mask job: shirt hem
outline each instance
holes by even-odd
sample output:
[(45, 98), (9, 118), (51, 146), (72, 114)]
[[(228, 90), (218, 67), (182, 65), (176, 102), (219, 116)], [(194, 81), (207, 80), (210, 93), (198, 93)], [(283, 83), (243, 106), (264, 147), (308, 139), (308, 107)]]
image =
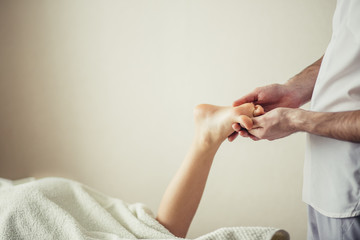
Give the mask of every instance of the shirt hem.
[(344, 218), (355, 217), (360, 216), (360, 210), (343, 213), (339, 213), (329, 212), (322, 209), (311, 203), (307, 202), (303, 200), (304, 202), (313, 208), (318, 212), (323, 215), (327, 217), (334, 218)]

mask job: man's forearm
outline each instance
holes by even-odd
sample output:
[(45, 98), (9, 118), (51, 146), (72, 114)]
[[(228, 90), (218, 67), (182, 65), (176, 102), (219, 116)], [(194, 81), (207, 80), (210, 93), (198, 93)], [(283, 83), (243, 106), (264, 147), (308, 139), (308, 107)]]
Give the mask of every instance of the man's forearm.
[(360, 142), (360, 110), (355, 111), (343, 112), (315, 112), (307, 111), (300, 109), (290, 109), (287, 115), (289, 120), (290, 125), (297, 131), (302, 131), (307, 132), (313, 134), (336, 139), (341, 140), (355, 142)]
[(292, 94), (294, 98), (298, 99), (299, 103), (300, 106), (310, 101), (313, 91), (316, 80), (320, 69), (323, 57), (321, 57), (321, 58), (290, 79), (283, 85), (288, 86), (292, 89)]

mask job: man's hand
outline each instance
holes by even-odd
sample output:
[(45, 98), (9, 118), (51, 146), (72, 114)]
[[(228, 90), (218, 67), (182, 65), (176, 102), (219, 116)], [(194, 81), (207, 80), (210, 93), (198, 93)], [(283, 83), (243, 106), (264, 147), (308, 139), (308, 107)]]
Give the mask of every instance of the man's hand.
[(295, 96), (297, 95), (294, 89), (289, 86), (285, 84), (273, 84), (266, 86), (257, 88), (250, 93), (237, 100), (233, 104), (233, 106), (237, 106), (248, 102), (252, 102), (255, 104), (261, 105), (264, 109), (266, 113), (267, 112), (278, 107), (283, 107), (296, 108), (300, 106), (301, 104), (300, 100)]
[(309, 111), (298, 108), (277, 108), (265, 114), (252, 119), (254, 124), (252, 129), (250, 129), (248, 133), (253, 140), (258, 140), (262, 139), (273, 140), (285, 137), (296, 132), (305, 132), (325, 137), (337, 139), (339, 140), (360, 143), (360, 110), (341, 112), (317, 112)]
[(299, 109), (285, 108), (277, 108), (259, 117), (253, 118), (253, 122), (254, 124), (252, 129), (248, 131), (251, 135), (250, 135), (253, 140), (258, 140), (262, 139), (273, 140), (281, 138), (288, 136), (297, 131), (297, 130), (294, 126), (294, 122), (293, 115), (294, 117)]
[[(284, 84), (274, 84), (257, 88), (255, 90), (234, 102), (232, 106), (237, 106), (244, 103), (251, 102), (262, 106), (266, 112), (267, 112), (279, 107), (292, 108), (297, 108), (309, 101), (310, 101), (314, 87), (321, 65), (323, 57), (321, 58), (290, 79)], [(255, 141), (256, 137), (252, 137), (245, 129), (242, 129), (236, 122), (233, 126), (234, 132), (227, 138), (231, 143), (238, 135), (238, 131), (241, 136), (253, 138)]]
[[(233, 104), (233, 106), (237, 106), (248, 102), (252, 102), (255, 104), (261, 105), (264, 109), (266, 113), (267, 112), (279, 107), (296, 108), (300, 106), (301, 102), (299, 97), (294, 88), (286, 84), (274, 84), (266, 86), (257, 88), (250, 93), (237, 100)], [(237, 137), (238, 133), (244, 137), (249, 137), (253, 139), (253, 140), (257, 140), (256, 135), (255, 137), (251, 136), (247, 130), (240, 127), (240, 125), (234, 122), (233, 126), (234, 132), (227, 139), (231, 142)]]

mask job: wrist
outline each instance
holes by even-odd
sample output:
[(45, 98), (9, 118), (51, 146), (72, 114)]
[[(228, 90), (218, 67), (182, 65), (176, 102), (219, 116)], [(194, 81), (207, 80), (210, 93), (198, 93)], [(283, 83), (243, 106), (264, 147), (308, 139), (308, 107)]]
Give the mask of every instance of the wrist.
[(288, 87), (294, 95), (299, 104), (299, 106), (298, 107), (310, 101), (311, 99), (316, 80), (321, 66), (322, 60), (322, 56), (321, 58), (287, 81), (287, 82), (283, 85)]
[(300, 76), (300, 74), (297, 75), (290, 79), (285, 83), (283, 85), (291, 98), (292, 98), (294, 103), (294, 107), (296, 108), (300, 107), (310, 101), (312, 95), (313, 89), (313, 85), (307, 86), (309, 85), (304, 84), (304, 82), (300, 79), (304, 76)]
[(308, 125), (309, 111), (297, 108), (293, 108), (295, 109), (288, 109), (286, 116), (288, 122), (289, 128), (290, 128), (294, 131), (292, 132), (302, 132), (307, 131)]

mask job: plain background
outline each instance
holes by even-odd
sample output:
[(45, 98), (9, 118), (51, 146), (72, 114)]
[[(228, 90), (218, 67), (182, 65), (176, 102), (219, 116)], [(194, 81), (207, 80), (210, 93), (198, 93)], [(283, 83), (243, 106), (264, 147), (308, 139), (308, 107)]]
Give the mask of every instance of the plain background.
[[(8, 178), (59, 176), (80, 181), (106, 194), (132, 202), (143, 202), (156, 211), (165, 188), (180, 164), (191, 142), (193, 129), (192, 108), (201, 102), (219, 105), (231, 105), (233, 101), (259, 86), (275, 83), (282, 83), (319, 58), (324, 53), (331, 36), (331, 22), (336, 0), (253, 0), (198, 1), (182, 0), (104, 1), (86, 0), (42, 1), (14, 1), (0, 0), (0, 177)], [(271, 226), (286, 229), (294, 239), (306, 239), (306, 207), (301, 198), (305, 134), (299, 133), (281, 140), (253, 142), (249, 139), (239, 138), (233, 143), (224, 142), (216, 157), (201, 204), (187, 237), (195, 237), (224, 226)]]

